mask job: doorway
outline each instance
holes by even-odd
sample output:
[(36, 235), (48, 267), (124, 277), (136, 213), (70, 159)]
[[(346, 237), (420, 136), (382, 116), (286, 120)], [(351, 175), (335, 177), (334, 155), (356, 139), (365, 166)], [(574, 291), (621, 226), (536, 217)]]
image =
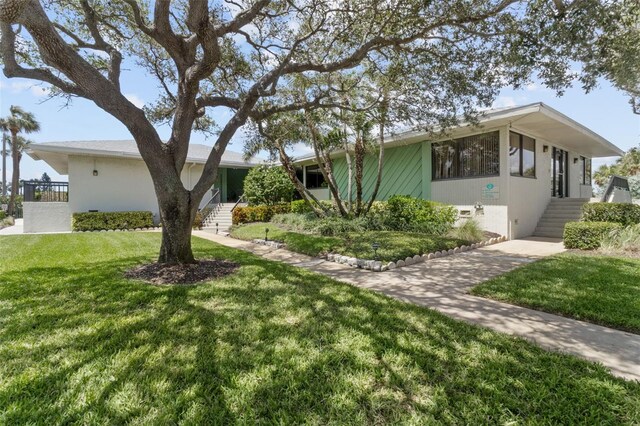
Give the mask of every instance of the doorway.
[(553, 147), (552, 153), (551, 166), (552, 175), (551, 184), (552, 197), (561, 198), (569, 197), (568, 164), (568, 152), (559, 148)]

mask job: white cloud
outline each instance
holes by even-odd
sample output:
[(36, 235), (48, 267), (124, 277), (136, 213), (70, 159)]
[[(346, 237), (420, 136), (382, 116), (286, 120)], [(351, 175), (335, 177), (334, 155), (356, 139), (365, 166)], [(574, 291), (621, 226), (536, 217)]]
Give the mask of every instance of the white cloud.
[(138, 108), (142, 108), (143, 107), (145, 103), (138, 95), (132, 93), (128, 93), (123, 95)]
[(494, 102), (492, 106), (492, 109), (500, 108), (515, 107), (517, 104), (516, 100), (512, 97), (508, 96), (499, 96)]
[(28, 91), (35, 97), (43, 97), (49, 94), (49, 85), (36, 84), (28, 80), (13, 80), (15, 81), (4, 82), (0, 85), (0, 89), (8, 91), (13, 94), (19, 94)]

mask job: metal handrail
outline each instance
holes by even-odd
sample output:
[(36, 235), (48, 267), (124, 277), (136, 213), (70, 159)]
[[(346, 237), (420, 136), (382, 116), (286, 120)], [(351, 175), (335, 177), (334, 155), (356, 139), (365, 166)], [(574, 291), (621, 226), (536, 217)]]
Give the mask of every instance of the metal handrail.
[(233, 212), (238, 205), (242, 202), (245, 197), (245, 196), (243, 193), (238, 199), (232, 208), (231, 210), (232, 214)]
[(615, 189), (626, 191), (630, 191), (628, 180), (629, 178), (616, 175), (612, 175), (610, 179), (606, 189), (602, 197), (601, 201), (604, 202), (608, 202)]
[(203, 221), (204, 222), (210, 217), (208, 216), (214, 215), (218, 213), (221, 207), (220, 196), (220, 188), (216, 188), (212, 191), (212, 195), (202, 209), (199, 210), (202, 215)]

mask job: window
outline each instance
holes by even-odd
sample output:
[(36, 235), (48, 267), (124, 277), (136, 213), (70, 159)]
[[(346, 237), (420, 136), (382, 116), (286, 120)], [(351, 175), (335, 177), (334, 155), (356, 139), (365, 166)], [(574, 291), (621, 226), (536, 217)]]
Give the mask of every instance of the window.
[(433, 168), (432, 175), (433, 180), (493, 176), (499, 175), (499, 131), (487, 133), (432, 144), (432, 164)]
[(592, 160), (588, 158), (582, 156), (580, 157), (579, 172), (579, 178), (580, 184), (585, 185), (591, 185), (592, 182), (591, 179)]
[(306, 166), (306, 189), (322, 188), (327, 186), (325, 182), (324, 177), (318, 165)]
[(512, 176), (531, 177), (536, 178), (536, 172), (535, 145), (535, 139), (514, 132), (510, 132), (510, 145), (509, 149), (510, 161), (510, 172)]

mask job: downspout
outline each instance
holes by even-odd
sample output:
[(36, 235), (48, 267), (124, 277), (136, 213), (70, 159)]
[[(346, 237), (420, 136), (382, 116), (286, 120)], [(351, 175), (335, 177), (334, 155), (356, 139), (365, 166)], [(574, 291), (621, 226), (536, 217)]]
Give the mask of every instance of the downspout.
[(189, 190), (192, 190), (193, 188), (191, 180), (191, 169), (197, 164), (192, 162), (188, 169), (188, 184)]

